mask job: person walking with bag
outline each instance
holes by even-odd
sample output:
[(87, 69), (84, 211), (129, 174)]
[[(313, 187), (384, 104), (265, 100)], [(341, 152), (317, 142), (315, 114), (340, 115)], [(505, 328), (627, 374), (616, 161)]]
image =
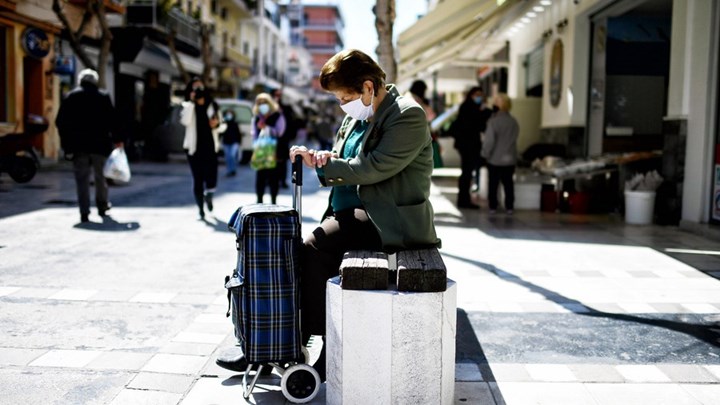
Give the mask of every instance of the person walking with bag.
[(185, 126), (185, 135), (183, 147), (186, 151), (193, 178), (193, 194), (199, 210), (200, 219), (205, 219), (204, 204), (206, 204), (208, 211), (213, 212), (213, 195), (217, 185), (218, 163), (217, 154), (220, 149), (219, 132), (224, 131), (225, 125), (221, 120), (217, 103), (211, 98), (203, 83), (199, 78), (195, 78), (188, 85), (186, 89), (186, 100), (182, 105), (180, 123)]
[[(255, 186), (257, 203), (263, 203), (265, 189), (269, 187), (272, 205), (276, 203), (279, 186), (279, 171), (277, 170), (278, 158), (277, 140), (285, 134), (286, 123), (277, 103), (268, 93), (261, 93), (256, 96), (255, 104), (253, 108), (254, 115), (252, 120), (253, 140), (255, 147), (250, 165), (256, 170), (256, 181)], [(268, 151), (267, 145), (275, 145), (274, 150)], [(265, 153), (271, 153), (271, 156), (260, 156)]]
[(497, 189), (499, 184), (502, 183), (505, 197), (504, 206), (508, 215), (512, 215), (514, 207), (514, 184), (513, 179), (517, 157), (517, 141), (519, 134), (519, 125), (517, 121), (509, 112), (511, 108), (511, 101), (508, 95), (502, 93), (497, 95), (494, 103), (499, 109), (488, 122), (482, 152), (482, 156), (487, 159), (489, 180), (488, 199), (489, 208), (491, 215), (496, 212), (498, 205)]
[(81, 222), (89, 222), (90, 206), (90, 173), (94, 174), (95, 202), (100, 216), (105, 216), (112, 206), (108, 198), (108, 186), (102, 170), (107, 159), (114, 147), (123, 148), (123, 142), (118, 130), (116, 113), (110, 97), (106, 91), (98, 88), (98, 73), (91, 69), (83, 69), (78, 75), (79, 86), (70, 92), (62, 102), (56, 120), (63, 150), (67, 159), (72, 160), (73, 164)]

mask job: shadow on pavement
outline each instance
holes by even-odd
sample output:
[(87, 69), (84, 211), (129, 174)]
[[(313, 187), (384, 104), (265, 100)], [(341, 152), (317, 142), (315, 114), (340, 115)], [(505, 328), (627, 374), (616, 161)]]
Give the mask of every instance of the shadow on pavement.
[(93, 222), (82, 222), (75, 225), (74, 224), (74, 228), (79, 229), (98, 231), (118, 232), (129, 231), (135, 231), (139, 229), (141, 225), (137, 222), (132, 222), (122, 223), (118, 222), (109, 216), (104, 216), (102, 222), (103, 223)]
[[(495, 275), (506, 281), (519, 285), (534, 293), (541, 295), (548, 300), (564, 307), (576, 315), (622, 321), (651, 326), (682, 333), (716, 348), (720, 348), (720, 324), (716, 321), (708, 324), (685, 322), (648, 316), (644, 317), (635, 315), (612, 313), (597, 310), (582, 303), (522, 279), (513, 274), (498, 268), (490, 264), (443, 252), (443, 255), (466, 262)], [(460, 327), (460, 323), (458, 318), (458, 330)], [(684, 315), (694, 315), (692, 314), (680, 314)]]

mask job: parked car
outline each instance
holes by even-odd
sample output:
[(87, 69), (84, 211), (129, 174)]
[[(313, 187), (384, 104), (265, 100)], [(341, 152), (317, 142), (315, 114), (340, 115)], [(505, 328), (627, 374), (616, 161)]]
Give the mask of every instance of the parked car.
[(242, 137), (240, 148), (240, 164), (247, 164), (250, 160), (253, 152), (252, 141), (252, 130), (251, 126), (252, 116), (252, 108), (254, 104), (251, 102), (246, 100), (230, 99), (216, 99), (221, 111), (221, 113), (227, 110), (232, 110), (240, 127), (240, 130)]
[[(168, 154), (173, 153), (184, 153), (183, 144), (185, 130), (184, 126), (180, 123), (180, 114), (183, 107), (179, 104), (172, 104), (169, 109), (165, 120), (162, 125), (157, 127), (148, 141), (146, 152), (149, 156), (157, 160), (167, 160)], [(252, 142), (251, 129), (252, 109), (253, 103), (245, 100), (229, 99), (216, 99), (220, 109), (221, 114), (230, 108), (235, 114), (236, 120), (239, 124), (242, 137), (240, 149), (240, 164), (247, 164), (250, 160), (252, 153)]]

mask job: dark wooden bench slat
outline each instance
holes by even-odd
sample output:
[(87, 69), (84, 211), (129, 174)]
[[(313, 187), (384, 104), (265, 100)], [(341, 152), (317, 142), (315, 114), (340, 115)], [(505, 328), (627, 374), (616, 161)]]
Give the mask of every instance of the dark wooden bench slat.
[(341, 287), (348, 290), (387, 290), (388, 286), (388, 257), (386, 253), (373, 251), (349, 251), (344, 254), (342, 263), (340, 267)]
[(398, 291), (411, 292), (441, 292), (446, 290), (447, 286), (447, 270), (445, 265), (439, 252), (436, 248), (426, 249), (401, 251), (397, 253), (397, 287)]

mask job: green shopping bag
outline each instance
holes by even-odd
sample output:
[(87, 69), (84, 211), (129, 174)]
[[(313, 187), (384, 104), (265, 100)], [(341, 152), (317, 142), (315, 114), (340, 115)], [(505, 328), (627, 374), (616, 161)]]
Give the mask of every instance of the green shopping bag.
[(277, 163), (276, 157), (277, 139), (271, 136), (269, 130), (262, 129), (259, 136), (253, 143), (253, 152), (250, 164), (252, 169), (257, 170), (272, 169), (276, 167)]

